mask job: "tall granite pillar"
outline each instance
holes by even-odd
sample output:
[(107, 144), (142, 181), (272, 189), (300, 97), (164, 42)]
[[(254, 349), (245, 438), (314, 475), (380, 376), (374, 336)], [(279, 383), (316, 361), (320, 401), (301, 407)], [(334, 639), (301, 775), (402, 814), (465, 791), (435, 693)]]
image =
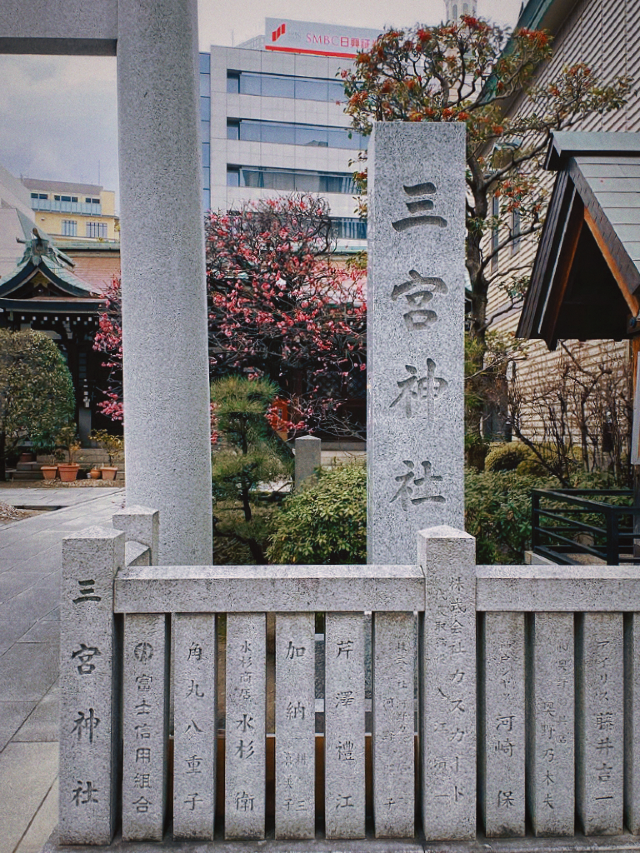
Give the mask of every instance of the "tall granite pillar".
[(197, 0), (119, 0), (117, 36), (120, 188), (122, 213), (121, 257), (122, 261), (125, 439), (128, 503), (157, 507), (162, 518), (158, 564), (208, 564), (211, 560), (212, 540), (210, 436), (204, 242), (197, 84)]
[(368, 562), (406, 565), (415, 561), (414, 546), (416, 531), (441, 524), (463, 529), (463, 378), (465, 191), (465, 129), (463, 124), (376, 123), (369, 152), (368, 380), (367, 458), (368, 462)]

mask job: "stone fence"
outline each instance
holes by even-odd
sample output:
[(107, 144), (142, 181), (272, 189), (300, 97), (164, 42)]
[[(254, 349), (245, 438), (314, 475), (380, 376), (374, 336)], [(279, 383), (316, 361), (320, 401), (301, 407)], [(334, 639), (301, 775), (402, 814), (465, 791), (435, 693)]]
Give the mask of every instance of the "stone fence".
[(473, 537), (445, 526), (419, 533), (416, 566), (153, 566), (158, 540), (158, 513), (135, 507), (114, 515), (114, 529), (93, 528), (65, 540), (63, 548), (59, 845), (108, 845), (119, 830), (124, 841), (214, 840), (222, 848), (227, 840), (267, 838), (313, 840), (380, 838), (415, 839), (415, 843), (538, 836), (614, 835), (640, 833), (640, 679), (638, 671), (640, 576), (634, 568), (570, 566), (475, 566)]

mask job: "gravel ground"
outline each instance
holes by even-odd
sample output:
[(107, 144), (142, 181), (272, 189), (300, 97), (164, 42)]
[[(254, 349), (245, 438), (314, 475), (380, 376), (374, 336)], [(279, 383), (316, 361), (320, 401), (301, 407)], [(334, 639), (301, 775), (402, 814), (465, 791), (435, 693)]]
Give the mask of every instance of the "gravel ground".
[(58, 479), (50, 480), (32, 480), (8, 481), (4, 483), (0, 483), (0, 491), (5, 488), (9, 489), (14, 488), (42, 488), (46, 489), (75, 488), (125, 488), (125, 480), (120, 478), (116, 480), (94, 480), (90, 479), (80, 480), (64, 483)]
[(0, 525), (5, 525), (15, 521), (30, 517), (39, 514), (40, 510), (25, 510), (16, 508), (9, 504), (0, 501)]

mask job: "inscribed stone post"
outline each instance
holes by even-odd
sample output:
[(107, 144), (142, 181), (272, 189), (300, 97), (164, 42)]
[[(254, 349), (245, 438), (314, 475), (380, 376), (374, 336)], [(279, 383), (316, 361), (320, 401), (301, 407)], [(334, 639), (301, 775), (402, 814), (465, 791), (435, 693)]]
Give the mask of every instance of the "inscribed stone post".
[(266, 679), (266, 614), (229, 613), (227, 617), (226, 678), (225, 784), (225, 839), (263, 839), (265, 832), (265, 782), (266, 762), (265, 739)]
[(415, 634), (413, 613), (378, 612), (373, 615), (373, 785), (375, 834), (377, 838), (403, 837), (410, 838), (414, 836), (415, 806), (414, 712), (415, 698), (414, 680), (415, 664)]
[(124, 533), (96, 527), (71, 536), (63, 541), (61, 604), (60, 672), (61, 680), (59, 818), (60, 843), (77, 844), (110, 844), (115, 828), (119, 732), (119, 699), (113, 611), (113, 578), (124, 561)]
[(523, 836), (525, 832), (525, 736), (524, 657), (524, 614), (516, 612), (486, 612), (483, 618), (481, 656), (484, 664), (483, 699), (480, 716), (482, 722), (480, 766), (484, 823), (487, 837), (512, 837)]
[(364, 668), (364, 618), (362, 613), (327, 613), (325, 633), (325, 825), (326, 837), (330, 839), (356, 839), (365, 837)]
[(367, 458), (368, 462), (368, 563), (409, 564), (414, 560), (415, 531), (437, 524), (463, 528), (463, 379), (465, 192), (465, 127), (460, 123), (375, 123), (369, 157), (368, 384)]
[(311, 613), (278, 614), (276, 624), (276, 677), (275, 700), (276, 750), (276, 781), (275, 834), (277, 839), (313, 839), (315, 835), (315, 614)]
[(168, 735), (168, 676), (167, 617), (163, 614), (126, 614), (125, 619), (123, 653), (124, 678), (122, 817), (122, 836), (124, 841), (143, 840), (162, 841), (165, 819)]
[(420, 632), (421, 751), (422, 803), (423, 826), (426, 840), (476, 840), (476, 602), (475, 539), (459, 530), (442, 526), (418, 533), (418, 563), (424, 571), (426, 584), (425, 610)]
[(624, 677), (625, 691), (625, 720), (624, 724), (625, 740), (625, 823), (629, 831), (635, 835), (640, 834), (640, 665), (640, 614), (634, 613), (625, 616), (624, 635), (625, 657)]
[(585, 835), (612, 835), (623, 831), (623, 796), (624, 748), (623, 731), (623, 617), (621, 613), (594, 612), (581, 614), (578, 623), (577, 661), (576, 730), (577, 813)]
[(530, 647), (531, 688), (527, 697), (528, 705), (528, 786), (529, 808), (533, 831), (536, 836), (573, 836), (575, 820), (575, 798), (574, 723), (575, 712), (574, 667), (574, 613), (537, 612), (533, 614)]
[(216, 617), (212, 614), (176, 614), (174, 620), (175, 641), (174, 660), (174, 785), (173, 829), (174, 838), (213, 840), (215, 803), (216, 729)]

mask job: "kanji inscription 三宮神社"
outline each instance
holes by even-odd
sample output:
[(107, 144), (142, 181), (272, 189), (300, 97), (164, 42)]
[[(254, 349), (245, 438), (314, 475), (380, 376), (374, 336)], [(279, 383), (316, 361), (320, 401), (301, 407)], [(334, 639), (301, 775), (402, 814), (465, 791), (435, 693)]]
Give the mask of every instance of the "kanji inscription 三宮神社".
[(463, 376), (465, 137), (462, 125), (377, 123), (369, 156), (371, 183), (368, 314), (368, 560), (372, 563), (413, 563), (416, 530), (444, 523), (462, 528), (463, 392)]

